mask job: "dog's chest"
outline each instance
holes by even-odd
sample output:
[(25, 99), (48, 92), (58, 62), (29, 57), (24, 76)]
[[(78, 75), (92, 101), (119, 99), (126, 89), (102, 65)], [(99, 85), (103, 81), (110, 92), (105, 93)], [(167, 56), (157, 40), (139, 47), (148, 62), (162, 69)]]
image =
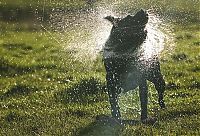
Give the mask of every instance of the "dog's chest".
[(119, 54), (114, 54), (112, 57), (104, 59), (105, 63), (105, 65), (107, 68), (107, 72), (109, 73), (113, 73), (117, 75), (119, 88), (121, 88), (121, 92), (126, 92), (130, 90), (134, 90), (139, 84), (141, 79), (145, 77), (145, 74), (147, 69), (142, 64), (137, 57), (133, 55), (129, 55), (127, 56), (123, 54), (124, 55), (119, 56)]

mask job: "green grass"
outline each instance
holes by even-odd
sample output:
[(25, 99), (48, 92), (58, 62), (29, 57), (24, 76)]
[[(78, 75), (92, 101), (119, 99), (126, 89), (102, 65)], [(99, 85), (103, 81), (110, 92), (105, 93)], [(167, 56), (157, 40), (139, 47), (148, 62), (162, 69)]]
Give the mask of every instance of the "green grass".
[[(88, 125), (93, 120), (96, 115), (109, 112), (104, 109), (107, 109), (108, 105), (106, 101), (107, 97), (104, 90), (105, 90), (104, 71), (99, 70), (100, 67), (93, 66), (86, 68), (84, 64), (73, 59), (71, 55), (65, 50), (63, 46), (58, 44), (52, 37), (52, 36), (58, 38), (59, 34), (55, 33), (51, 33), (51, 36), (47, 32), (41, 31), (32, 32), (26, 31), (15, 31), (15, 26), (0, 34), (0, 40), (0, 70), (0, 97), (1, 101), (0, 106), (0, 125), (1, 123), (0, 131), (1, 135), (7, 134), (12, 135), (32, 135), (36, 134), (49, 135), (68, 135), (78, 133), (78, 129)], [(75, 88), (79, 95), (76, 98), (75, 94), (68, 94), (73, 92)], [(89, 90), (83, 95), (79, 93), (84, 90)], [(65, 37), (70, 37), (71, 33), (67, 33)], [(97, 65), (103, 65), (101, 63)]]
[[(105, 72), (103, 64), (100, 56), (92, 64), (90, 61), (83, 63), (74, 59), (69, 52), (52, 37), (54, 37), (59, 40), (60, 34), (53, 32), (49, 33), (41, 30), (34, 26), (30, 28), (26, 28), (26, 24), (17, 22), (13, 23), (0, 22), (0, 111), (0, 135), (15, 135), (19, 136), (24, 135), (65, 135), (69, 136), (78, 135), (83, 136), (94, 135), (98, 136), (109, 135), (114, 136), (118, 135), (122, 136), (141, 135), (200, 135), (200, 75), (200, 35), (198, 22), (186, 25), (174, 24), (175, 41), (175, 45), (171, 51), (164, 52), (161, 59), (161, 66), (163, 74), (167, 84), (167, 89), (165, 95), (165, 99), (167, 108), (161, 111), (157, 103), (157, 94), (152, 84), (149, 85), (151, 100), (149, 106), (149, 115), (158, 118), (158, 123), (152, 126), (144, 125), (143, 124), (120, 126), (111, 122), (101, 122), (96, 120), (96, 116), (102, 114), (110, 115), (109, 104), (105, 86)], [(20, 0), (15, 3), (7, 0), (3, 0), (0, 4), (7, 5), (27, 6), (29, 2)], [(181, 2), (175, 5), (171, 4), (170, 7), (182, 7), (191, 11), (198, 12), (197, 6), (190, 8), (191, 5), (185, 6)], [(73, 34), (75, 35), (73, 30), (62, 34), (65, 38), (65, 47)], [(135, 118), (134, 111), (130, 111), (123, 113), (124, 118)], [(33, 5), (41, 4), (42, 1), (32, 1)], [(158, 1), (160, 3), (170, 4), (170, 1)], [(60, 1), (67, 4), (70, 1)]]
[(42, 0), (15, 0), (17, 1), (9, 0), (1, 0), (0, 3), (0, 12), (1, 14), (0, 19), (5, 21), (17, 21), (30, 20), (34, 18), (35, 21), (41, 20), (46, 22), (47, 21), (50, 19), (51, 13), (57, 9), (68, 11), (76, 11), (82, 9), (86, 9), (91, 6), (86, 0)]
[[(199, 128), (200, 100), (199, 94), (200, 82), (199, 62), (200, 58), (199, 36), (198, 25), (180, 27), (175, 25), (176, 46), (170, 54), (164, 55), (161, 61), (161, 67), (167, 83), (167, 88), (165, 97), (167, 109), (163, 110), (159, 110), (156, 101), (156, 93), (153, 87), (149, 87), (152, 95), (153, 103), (150, 103), (151, 110), (149, 112), (151, 116), (157, 116), (160, 122), (154, 126), (149, 126), (141, 125), (120, 127), (107, 124), (102, 124), (95, 121), (96, 115), (103, 114), (110, 114), (107, 95), (105, 92), (105, 72), (101, 61), (96, 61), (94, 66), (87, 70), (84, 64), (74, 60), (64, 49), (45, 32), (41, 31), (33, 32), (17, 32), (12, 29), (1, 34), (0, 47), (0, 70), (0, 125), (0, 131), (1, 135), (75, 135), (83, 134), (87, 135), (104, 135), (112, 132), (121, 135), (177, 135), (198, 135), (200, 132)], [(123, 114), (128, 118), (133, 117), (133, 112)], [(56, 33), (51, 34), (56, 37)]]

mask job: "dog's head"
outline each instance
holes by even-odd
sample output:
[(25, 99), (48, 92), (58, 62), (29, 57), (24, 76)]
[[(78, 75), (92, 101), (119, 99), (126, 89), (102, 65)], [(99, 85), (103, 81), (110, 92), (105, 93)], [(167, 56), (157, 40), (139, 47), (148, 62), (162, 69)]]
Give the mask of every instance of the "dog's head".
[[(108, 20), (113, 24), (113, 26), (111, 31), (110, 38), (111, 38), (113, 43), (116, 44), (120, 45), (118, 50), (118, 46), (117, 48), (116, 46), (117, 50), (122, 51), (131, 48), (136, 48), (141, 44), (143, 43), (146, 38), (147, 34), (147, 32), (145, 29), (146, 25), (148, 21), (148, 15), (146, 11), (142, 9), (141, 10), (137, 12), (134, 16), (129, 15), (124, 18), (115, 18), (111, 16), (108, 16), (104, 18)], [(119, 43), (121, 44), (118, 44)]]

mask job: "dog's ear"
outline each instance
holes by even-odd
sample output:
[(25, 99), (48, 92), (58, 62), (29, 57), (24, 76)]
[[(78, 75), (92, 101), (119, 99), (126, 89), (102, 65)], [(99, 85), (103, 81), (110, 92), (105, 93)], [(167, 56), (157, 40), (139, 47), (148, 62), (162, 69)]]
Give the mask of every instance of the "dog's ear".
[(103, 18), (109, 21), (115, 26), (117, 25), (117, 24), (120, 20), (120, 18), (116, 18), (112, 16), (107, 16)]

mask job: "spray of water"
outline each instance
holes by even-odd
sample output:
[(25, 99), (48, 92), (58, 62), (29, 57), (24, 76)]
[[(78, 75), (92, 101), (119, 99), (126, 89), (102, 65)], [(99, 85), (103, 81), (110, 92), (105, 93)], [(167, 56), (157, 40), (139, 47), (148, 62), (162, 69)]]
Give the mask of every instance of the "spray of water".
[(109, 34), (111, 27), (112, 27), (110, 23), (103, 19), (104, 16), (112, 14), (112, 12), (101, 8), (99, 6), (99, 8), (86, 11), (73, 12), (69, 13), (64, 11), (60, 9), (54, 9), (54, 10), (51, 16), (51, 22), (50, 22), (53, 29), (59, 33), (60, 33), (60, 37), (59, 41), (61, 41), (64, 48), (66, 50), (72, 54), (73, 58), (82, 62), (88, 61), (95, 60), (102, 48)]
[[(96, 9), (91, 9), (87, 11), (82, 11), (73, 13), (66, 12), (62, 10), (58, 9), (54, 9), (51, 19), (52, 28), (56, 31), (60, 33), (60, 38), (59, 43), (62, 43), (64, 49), (71, 53), (74, 59), (78, 60), (84, 63), (87, 61), (92, 61), (96, 59), (99, 54), (102, 50), (107, 39), (109, 37), (110, 31), (112, 27), (111, 23), (103, 19), (105, 17), (109, 15), (120, 17), (126, 16), (126, 14), (116, 12), (110, 7), (103, 7), (100, 5), (95, 8)], [(148, 10), (149, 16), (149, 21), (146, 27), (148, 32), (146, 40), (138, 51), (140, 55), (140, 58), (145, 65), (149, 63), (144, 63), (155, 56), (159, 56), (164, 49), (173, 47), (173, 35), (170, 30), (168, 25), (164, 23), (161, 18), (152, 11), (154, 10)], [(131, 111), (135, 112), (136, 110), (139, 114), (140, 108), (139, 103), (139, 97), (137, 91), (133, 91), (125, 94), (121, 94), (119, 102), (121, 106), (123, 112)], [(131, 99), (127, 101), (130, 97)], [(67, 32), (67, 38), (66, 34)]]
[[(51, 24), (54, 29), (58, 32), (60, 32), (60, 38), (59, 40), (62, 44), (65, 49), (72, 53), (71, 55), (76, 59), (83, 62), (90, 60), (95, 60), (99, 53), (102, 49), (106, 41), (109, 36), (112, 25), (107, 21), (102, 18), (109, 15), (115, 16), (122, 17), (127, 15), (121, 15), (121, 13), (113, 12), (111, 7), (104, 7), (98, 6), (94, 9), (72, 13), (66, 12), (62, 10), (55, 10), (54, 8), (51, 19)], [(166, 42), (172, 41), (171, 33), (157, 15), (152, 12), (149, 12), (149, 22), (146, 27), (148, 33), (147, 38), (140, 51), (142, 55), (141, 59), (147, 60), (153, 56), (157, 55), (158, 56), (165, 47)], [(67, 32), (67, 37), (65, 36)]]

